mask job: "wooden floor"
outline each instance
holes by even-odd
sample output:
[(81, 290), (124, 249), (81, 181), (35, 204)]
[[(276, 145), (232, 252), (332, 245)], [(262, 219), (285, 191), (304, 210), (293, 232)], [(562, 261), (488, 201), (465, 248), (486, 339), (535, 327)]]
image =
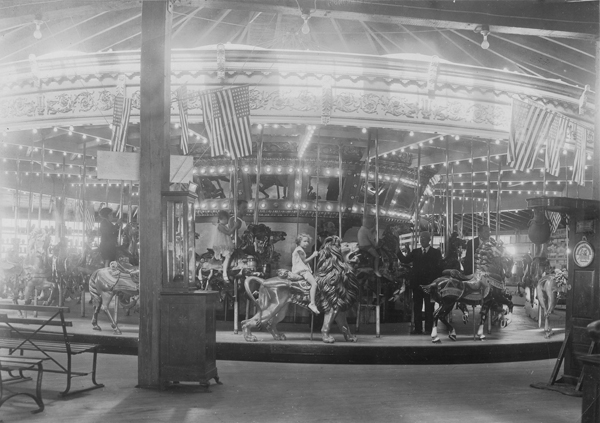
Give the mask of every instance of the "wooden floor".
[[(20, 422), (100, 423), (115, 422), (200, 422), (204, 423), (265, 422), (337, 422), (462, 423), (472, 421), (483, 423), (575, 423), (580, 420), (581, 398), (566, 396), (556, 392), (533, 389), (531, 383), (548, 381), (555, 360), (509, 363), (450, 365), (343, 365), (218, 361), (217, 365), (222, 384), (203, 388), (196, 385), (187, 385), (165, 391), (142, 390), (135, 388), (137, 381), (137, 357), (101, 354), (99, 358), (98, 381), (105, 384), (105, 388), (77, 395), (65, 400), (57, 397), (65, 380), (56, 374), (44, 374), (43, 391), (46, 410), (34, 416), (29, 412), (36, 407), (28, 397), (15, 397), (0, 408), (0, 417), (5, 423)], [(33, 390), (33, 381), (13, 386), (23, 390)], [(75, 379), (75, 389), (89, 381)]]

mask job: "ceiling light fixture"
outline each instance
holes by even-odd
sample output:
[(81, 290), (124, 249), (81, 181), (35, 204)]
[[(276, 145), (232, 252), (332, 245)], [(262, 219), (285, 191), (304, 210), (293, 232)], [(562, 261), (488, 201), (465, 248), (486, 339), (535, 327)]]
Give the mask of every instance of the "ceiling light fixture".
[(483, 40), (481, 44), (482, 49), (487, 50), (490, 46), (490, 45), (487, 39), (490, 33), (490, 30), (488, 25), (479, 25), (481, 26), (477, 26), (474, 30), (475, 33), (479, 33), (483, 36)]
[(39, 19), (35, 19), (33, 22), (36, 26), (36, 28), (34, 32), (33, 33), (34, 38), (38, 40), (40, 40), (42, 37), (41, 26), (43, 23), (43, 21)]

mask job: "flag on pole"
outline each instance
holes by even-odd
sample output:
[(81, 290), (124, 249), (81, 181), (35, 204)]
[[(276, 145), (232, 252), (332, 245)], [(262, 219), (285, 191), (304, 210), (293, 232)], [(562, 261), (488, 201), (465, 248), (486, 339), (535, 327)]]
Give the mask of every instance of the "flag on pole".
[(127, 131), (131, 112), (132, 98), (125, 98), (120, 95), (115, 98), (113, 116), (113, 131), (111, 139), (111, 151), (122, 152), (126, 151)]
[(551, 233), (554, 233), (556, 230), (561, 221), (561, 214), (557, 212), (546, 211), (546, 216), (550, 223)]
[(512, 117), (509, 138), (507, 158), (508, 164), (515, 169), (520, 171), (524, 171), (533, 167), (541, 146), (546, 138), (554, 117), (554, 115), (547, 110), (534, 104), (521, 101), (513, 98)]
[(586, 148), (589, 137), (593, 137), (593, 132), (584, 127), (573, 122), (571, 122), (569, 133), (569, 137), (570, 137), (575, 146), (575, 155), (573, 167), (572, 180), (581, 186), (585, 186), (585, 164), (587, 155)]
[(177, 91), (177, 97), (179, 113), (181, 128), (181, 134), (180, 147), (184, 156), (189, 154), (189, 138), (188, 111), (188, 107), (187, 88), (185, 85), (180, 87)]
[(560, 168), (560, 159), (562, 151), (564, 147), (569, 121), (565, 116), (557, 115), (554, 118), (548, 134), (546, 150), (545, 151), (545, 168), (547, 172), (554, 176), (559, 176)]
[(84, 223), (84, 233), (94, 229), (95, 222), (95, 218), (94, 213), (90, 211), (89, 207), (85, 206), (85, 202), (79, 199), (78, 204), (78, 209), (79, 215), (82, 219)]
[(212, 157), (228, 155), (235, 159), (247, 156), (252, 154), (252, 144), (250, 123), (249, 86), (245, 86), (213, 91), (208, 91), (200, 95), (203, 112), (203, 118), (210, 144)]

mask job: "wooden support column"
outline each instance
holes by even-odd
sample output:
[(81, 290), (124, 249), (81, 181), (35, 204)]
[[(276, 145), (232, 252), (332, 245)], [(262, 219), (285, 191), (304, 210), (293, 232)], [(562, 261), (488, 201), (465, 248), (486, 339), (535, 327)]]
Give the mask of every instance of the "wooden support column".
[(162, 284), (163, 266), (162, 226), (158, 221), (161, 215), (161, 191), (167, 191), (169, 187), (169, 154), (168, 147), (170, 124), (170, 43), (172, 19), (172, 3), (168, 0), (144, 0), (142, 4), (142, 32), (140, 88), (141, 96), (140, 123), (141, 127), (140, 187), (139, 221), (140, 225), (140, 282), (140, 318), (138, 360), (138, 386), (144, 388), (159, 388), (160, 369), (159, 356), (160, 332), (159, 296)]

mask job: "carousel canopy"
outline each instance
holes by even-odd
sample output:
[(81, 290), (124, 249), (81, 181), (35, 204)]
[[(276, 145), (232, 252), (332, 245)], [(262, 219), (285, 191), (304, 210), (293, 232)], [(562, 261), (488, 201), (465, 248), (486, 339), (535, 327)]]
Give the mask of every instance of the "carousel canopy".
[[(592, 143), (587, 147), (584, 186), (572, 182), (576, 145), (566, 142), (557, 176), (544, 173), (541, 159), (527, 171), (515, 171), (506, 164), (512, 98), (534, 102), (592, 128), (595, 41), (598, 35), (598, 2), (465, 1), (451, 2), (322, 1), (205, 1), (174, 1), (172, 37), (172, 91), (186, 85), (189, 94), (190, 154), (194, 156), (196, 181), (201, 195), (200, 212), (207, 215), (224, 206), (216, 201), (228, 197), (231, 159), (210, 157), (201, 107), (194, 93), (220, 86), (249, 84), (254, 155), (239, 164), (250, 192), (255, 179), (259, 144), (263, 155), (261, 181), (266, 191), (256, 205), (264, 215), (292, 218), (298, 211), (309, 216), (311, 199), (317, 196), (323, 200), (316, 208), (325, 215), (339, 211), (361, 214), (366, 191), (369, 206), (377, 194), (386, 218), (408, 220), (418, 207), (425, 216), (440, 218), (446, 211), (442, 197), (452, 193), (454, 214), (465, 215), (466, 226), (472, 213), (481, 213), (489, 200), (495, 214), (498, 189), (501, 193), (502, 229), (524, 229), (531, 216), (525, 209), (527, 196), (590, 196)], [(0, 26), (2, 49), (0, 60), (0, 121), (2, 125), (2, 198), (4, 206), (29, 205), (28, 191), (44, 194), (42, 208), (50, 207), (52, 197), (82, 198), (81, 183), (85, 172), (87, 201), (119, 203), (120, 180), (97, 179), (97, 152), (110, 149), (114, 95), (120, 92), (133, 99), (127, 141), (130, 151), (139, 149), (139, 50), (141, 42), (141, 4), (138, 0), (64, 1), (49, 2), (27, 1), (4, 2)], [(373, 143), (377, 137), (380, 185), (378, 194), (372, 177), (364, 184), (366, 156), (370, 157), (369, 172), (374, 172)], [(181, 154), (178, 110), (174, 100), (170, 147), (173, 154)], [(298, 162), (298, 149), (307, 139), (308, 126), (315, 126), (302, 160)], [(123, 188), (135, 205), (137, 188), (134, 183)], [(340, 197), (334, 182), (341, 176), (345, 182)], [(300, 179), (300, 198), (294, 198), (294, 180)], [(323, 99), (328, 97), (331, 106), (324, 117)]]

